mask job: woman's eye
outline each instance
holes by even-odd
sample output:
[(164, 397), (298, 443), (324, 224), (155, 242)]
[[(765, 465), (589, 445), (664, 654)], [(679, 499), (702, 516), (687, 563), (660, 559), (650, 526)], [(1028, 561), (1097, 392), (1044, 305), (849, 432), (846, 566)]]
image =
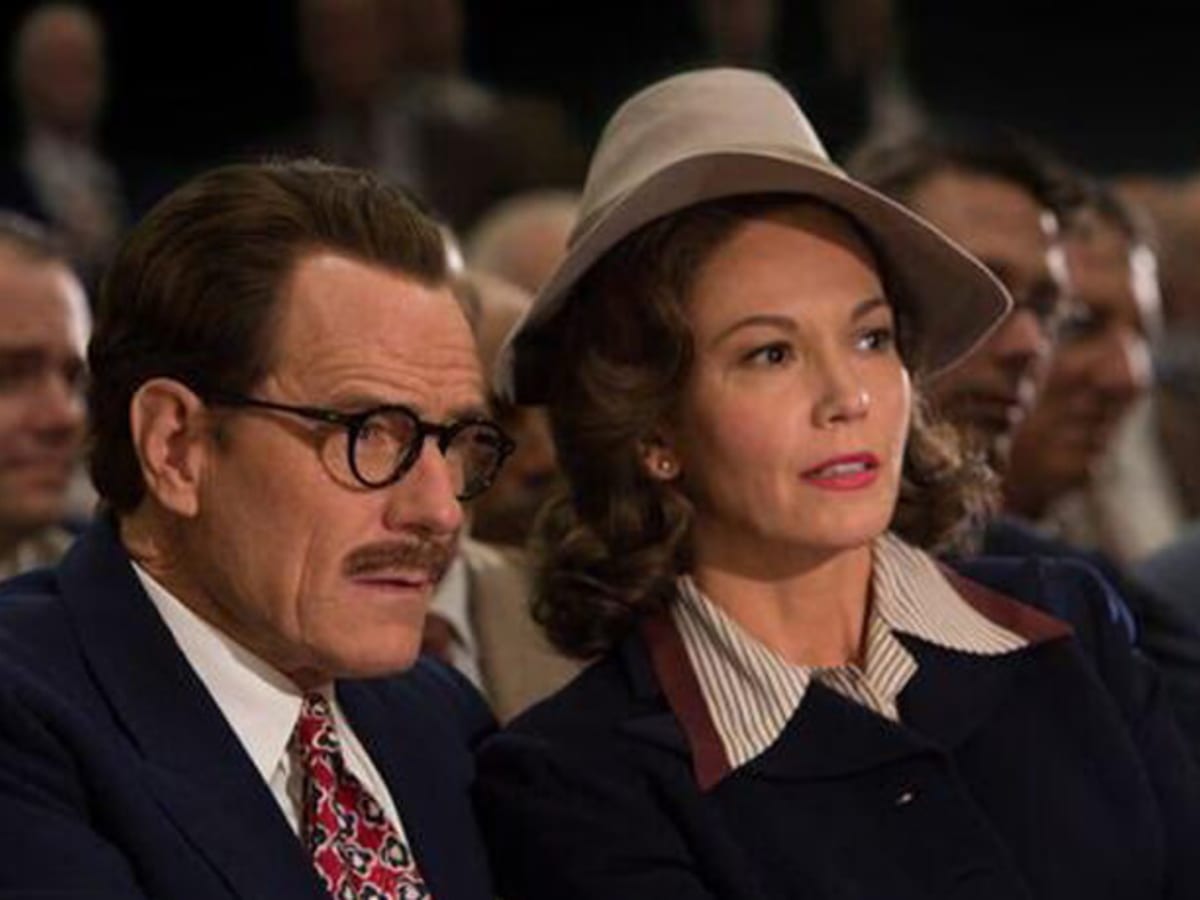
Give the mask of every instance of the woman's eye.
[(895, 342), (895, 334), (893, 329), (889, 327), (871, 328), (859, 336), (859, 346), (870, 351), (881, 351), (891, 349)]
[(744, 356), (743, 361), (749, 364), (758, 366), (771, 367), (783, 365), (792, 358), (792, 348), (786, 343), (772, 343), (752, 350)]

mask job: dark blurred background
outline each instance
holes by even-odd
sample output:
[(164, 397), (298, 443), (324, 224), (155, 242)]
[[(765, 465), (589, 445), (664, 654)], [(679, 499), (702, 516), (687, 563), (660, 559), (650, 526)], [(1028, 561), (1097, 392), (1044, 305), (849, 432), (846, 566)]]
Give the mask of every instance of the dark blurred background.
[[(1033, 132), (1074, 162), (1100, 172), (1150, 171), (1167, 174), (1191, 169), (1200, 139), (1200, 116), (1193, 114), (1193, 33), (1182, 3), (1101, 4), (1076, 0), (1054, 3), (915, 0), (897, 3), (906, 67), (914, 93), (934, 112), (992, 118)], [(116, 159), (143, 172), (150, 191), (181, 172), (236, 153), (298, 117), (308, 105), (308, 87), (297, 53), (295, 0), (219, 0), (190, 4), (95, 0), (90, 4), (108, 28), (112, 96), (103, 125), (104, 143)], [(692, 0), (574, 0), (553, 3), (534, 0), (466, 0), (467, 71), (488, 85), (552, 97), (560, 102), (586, 143), (619, 99), (652, 78), (706, 58)], [(784, 0), (776, 28), (774, 68), (786, 75), (805, 71), (822, 51), (812, 2)], [(17, 22), (33, 4), (27, 0), (7, 0), (0, 8), (0, 30), (9, 44)], [(17, 140), (18, 124), (9, 89), (0, 114), (0, 135), (8, 147)], [(802, 98), (805, 85), (791, 82)]]

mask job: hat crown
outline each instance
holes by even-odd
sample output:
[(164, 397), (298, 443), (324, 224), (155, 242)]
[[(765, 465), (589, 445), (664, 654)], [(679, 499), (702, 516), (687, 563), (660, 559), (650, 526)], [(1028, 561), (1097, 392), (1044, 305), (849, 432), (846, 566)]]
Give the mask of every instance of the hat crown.
[(602, 133), (589, 170), (571, 243), (587, 231), (593, 221), (612, 205), (664, 169), (684, 159), (700, 156), (751, 152), (777, 154), (843, 176), (841, 170), (832, 163), (817, 134), (793, 98), (779, 83), (763, 73), (731, 67), (696, 71), (669, 78), (639, 92), (620, 107)]

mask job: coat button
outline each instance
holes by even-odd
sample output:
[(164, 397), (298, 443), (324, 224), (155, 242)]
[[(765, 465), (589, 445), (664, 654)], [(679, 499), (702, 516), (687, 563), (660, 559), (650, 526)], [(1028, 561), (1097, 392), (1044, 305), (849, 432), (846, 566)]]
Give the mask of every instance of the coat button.
[(910, 805), (916, 798), (916, 791), (912, 789), (906, 789), (897, 794), (894, 800), (895, 807), (904, 807)]

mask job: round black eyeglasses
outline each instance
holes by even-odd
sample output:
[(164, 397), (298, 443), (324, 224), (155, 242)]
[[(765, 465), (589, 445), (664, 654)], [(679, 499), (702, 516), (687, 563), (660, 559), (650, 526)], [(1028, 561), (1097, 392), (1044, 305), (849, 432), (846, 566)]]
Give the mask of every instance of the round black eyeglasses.
[(290, 405), (231, 393), (213, 393), (206, 399), (210, 405), (257, 408), (284, 413), (344, 428), (348, 432), (347, 459), (351, 473), (365, 488), (382, 488), (397, 482), (416, 464), (428, 437), (434, 437), (439, 450), (451, 467), (458, 501), (466, 501), (478, 496), (492, 484), (506, 459), (515, 450), (515, 443), (496, 422), (480, 417), (473, 417), (442, 424), (427, 422), (403, 405), (380, 405), (353, 414), (317, 407)]

